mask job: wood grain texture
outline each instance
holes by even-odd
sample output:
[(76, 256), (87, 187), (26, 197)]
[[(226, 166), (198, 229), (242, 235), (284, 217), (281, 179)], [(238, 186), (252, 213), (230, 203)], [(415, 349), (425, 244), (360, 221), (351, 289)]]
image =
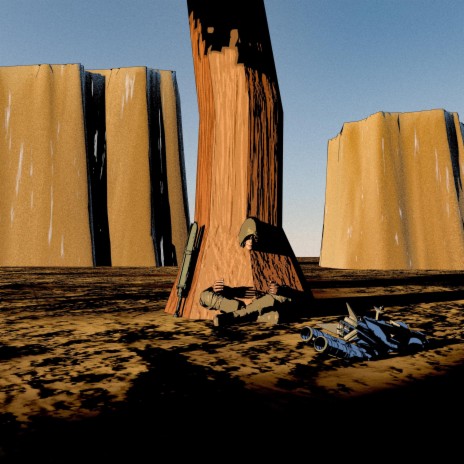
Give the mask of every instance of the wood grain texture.
[[(282, 129), (283, 115), (264, 6), (262, 2), (221, 2), (220, 7), (213, 1), (188, 1), (191, 40), (200, 118), (199, 129), (197, 175), (195, 206), (195, 219), (203, 233), (189, 293), (182, 303), (182, 316), (188, 318), (211, 319), (216, 313), (199, 305), (200, 293), (218, 279), (223, 277), (226, 286), (267, 288), (267, 281), (273, 276), (277, 282), (299, 290), (303, 288), (297, 261), (281, 227), (282, 209)], [(250, 253), (239, 246), (238, 237), (241, 226), (248, 216), (253, 216), (266, 225), (279, 229), (280, 254), (273, 254), (263, 249)], [(174, 313), (177, 301), (177, 290), (175, 284), (165, 310), (169, 313)]]

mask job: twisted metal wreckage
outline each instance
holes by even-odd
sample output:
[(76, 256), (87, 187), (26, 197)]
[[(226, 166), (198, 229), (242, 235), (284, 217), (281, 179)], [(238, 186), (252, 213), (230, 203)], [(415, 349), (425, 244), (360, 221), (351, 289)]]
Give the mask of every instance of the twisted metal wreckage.
[(301, 331), (300, 336), (304, 341), (311, 342), (317, 352), (324, 353), (337, 358), (357, 361), (362, 360), (370, 360), (382, 357), (394, 352), (399, 354), (416, 352), (424, 349), (428, 343), (426, 336), (421, 331), (411, 330), (407, 324), (401, 321), (387, 321), (378, 319), (383, 307), (373, 307), (376, 312), (375, 318), (364, 316), (357, 316), (347, 302), (348, 316), (335, 323), (318, 324), (321, 330), (306, 326)]

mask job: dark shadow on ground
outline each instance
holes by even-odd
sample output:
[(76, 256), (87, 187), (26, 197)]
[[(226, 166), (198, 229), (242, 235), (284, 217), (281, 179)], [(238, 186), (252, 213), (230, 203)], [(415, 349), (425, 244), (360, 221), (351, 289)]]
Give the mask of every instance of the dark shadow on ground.
[(464, 300), (464, 291), (461, 290), (439, 291), (389, 294), (370, 296), (361, 295), (357, 296), (331, 297), (319, 299), (315, 297), (308, 299), (306, 305), (300, 305), (296, 308), (288, 311), (281, 311), (279, 321), (282, 322), (294, 322), (313, 317), (346, 315), (347, 302), (353, 308), (358, 315), (364, 315), (372, 310), (375, 306), (380, 307), (405, 306), (426, 303), (446, 302)]
[[(448, 444), (440, 452), (443, 459), (454, 449), (460, 432), (459, 421), (453, 425), (452, 417), (459, 418), (464, 411), (461, 395), (464, 387), (464, 367), (460, 366), (445, 377), (432, 377), (399, 389), (392, 389), (344, 400), (316, 395), (310, 399), (290, 395), (284, 408), (274, 406), (272, 393), (261, 394), (247, 390), (242, 382), (204, 366), (191, 365), (181, 353), (152, 348), (138, 351), (150, 367), (148, 372), (141, 374), (133, 384), (125, 402), (106, 409), (101, 407), (97, 417), (71, 421), (37, 415), (26, 428), (22, 428), (10, 414), (0, 415), (0, 444), (3, 454), (0, 458), (1, 463), (48, 463), (52, 464), (134, 463), (157, 462), (161, 460), (200, 459), (204, 462), (215, 462), (232, 459), (275, 459), (276, 453), (283, 453), (286, 459), (313, 460), (335, 454), (355, 453), (362, 456), (374, 449), (385, 456), (394, 455), (400, 448), (402, 457), (419, 458), (424, 451)], [(424, 442), (424, 450), (409, 448), (410, 439), (418, 434)], [(299, 375), (310, 375), (310, 366)]]

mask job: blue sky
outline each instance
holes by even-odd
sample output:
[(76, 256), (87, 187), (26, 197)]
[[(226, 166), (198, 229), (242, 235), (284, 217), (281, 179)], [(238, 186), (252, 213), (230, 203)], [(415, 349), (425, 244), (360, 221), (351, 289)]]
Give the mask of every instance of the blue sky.
[[(464, 115), (464, 1), (443, 0), (264, 0), (284, 113), (283, 228), (297, 256), (319, 256), (322, 236), (326, 178), (327, 145), (329, 140), (337, 135), (345, 122), (363, 119), (378, 111), (407, 112), (441, 108)], [(194, 216), (197, 147), (198, 113), (186, 0), (0, 0), (0, 66), (80, 63), (87, 69), (141, 66), (175, 71), (180, 91), (186, 169), (191, 220)]]

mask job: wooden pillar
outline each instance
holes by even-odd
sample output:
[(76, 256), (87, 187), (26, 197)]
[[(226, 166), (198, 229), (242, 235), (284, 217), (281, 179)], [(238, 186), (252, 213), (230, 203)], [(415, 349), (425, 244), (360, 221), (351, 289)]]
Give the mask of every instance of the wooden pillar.
[[(271, 279), (299, 291), (304, 291), (304, 277), (282, 229), (282, 156), (283, 114), (264, 5), (263, 1), (242, 1), (188, 0), (189, 22), (199, 110), (199, 130), (195, 210), (195, 216), (201, 235), (189, 292), (182, 302), (179, 314), (187, 318), (212, 319), (216, 313), (199, 305), (200, 293), (218, 278), (224, 278), (225, 285), (254, 287), (259, 290), (267, 290), (267, 281)], [(239, 246), (238, 236), (241, 226), (247, 217), (255, 217), (263, 226), (258, 249), (250, 252)], [(177, 301), (177, 285), (181, 269), (165, 309), (169, 313), (175, 313)]]

